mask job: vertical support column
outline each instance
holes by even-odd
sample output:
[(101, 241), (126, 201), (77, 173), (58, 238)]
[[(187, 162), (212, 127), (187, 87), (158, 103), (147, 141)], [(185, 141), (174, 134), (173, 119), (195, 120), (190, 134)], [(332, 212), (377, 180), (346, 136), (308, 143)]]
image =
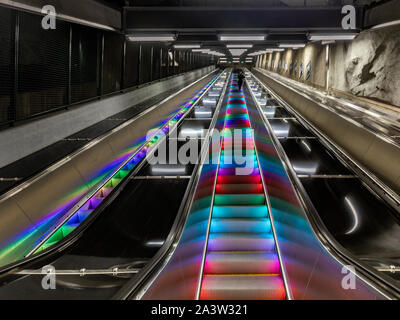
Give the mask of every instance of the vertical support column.
[(150, 82), (154, 81), (153, 80), (153, 66), (154, 50), (154, 45), (151, 46), (150, 55)]
[(122, 59), (122, 63), (121, 80), (121, 86), (120, 90), (125, 89), (125, 80), (126, 66), (126, 62), (127, 44), (127, 40), (125, 36), (124, 37), (123, 42)]
[(140, 43), (139, 48), (139, 53), (138, 57), (139, 55), (138, 64), (138, 85), (142, 84), (141, 83), (141, 79), (142, 77), (141, 72), (142, 56), (142, 46)]
[(73, 31), (72, 24), (70, 24), (69, 27), (69, 36), (68, 63), (68, 75), (67, 94), (67, 105), (71, 105), (72, 101), (72, 49)]
[(330, 67), (330, 61), (329, 63), (330, 57), (330, 45), (328, 44), (326, 44), (326, 71), (325, 86), (325, 90), (328, 94), (329, 92), (329, 87)]
[(167, 72), (166, 77), (169, 77), (170, 75), (170, 53), (169, 55), (170, 50), (168, 48), (167, 51), (167, 66), (166, 70)]
[(101, 32), (100, 55), (100, 82), (99, 86), (98, 95), (100, 98), (103, 94), (104, 90), (104, 58), (105, 36), (104, 32)]
[(20, 17), (18, 11), (15, 11), (14, 19), (15, 23), (14, 36), (14, 44), (13, 69), (14, 75), (13, 92), (10, 101), (10, 106), (8, 110), (8, 116), (7, 114), (8, 119), (11, 123), (17, 120), (17, 98), (18, 94), (19, 74), (19, 49), (20, 27)]
[(175, 75), (176, 73), (175, 66), (176, 68), (175, 64), (176, 56), (176, 51), (174, 50), (172, 50), (172, 74)]
[(159, 68), (160, 68), (159, 72), (160, 76), (157, 78), (161, 79), (163, 78), (162, 69), (162, 61), (163, 63), (162, 59), (162, 55), (163, 51), (162, 50), (162, 46), (160, 49), (160, 59), (159, 57), (160, 61), (160, 65)]

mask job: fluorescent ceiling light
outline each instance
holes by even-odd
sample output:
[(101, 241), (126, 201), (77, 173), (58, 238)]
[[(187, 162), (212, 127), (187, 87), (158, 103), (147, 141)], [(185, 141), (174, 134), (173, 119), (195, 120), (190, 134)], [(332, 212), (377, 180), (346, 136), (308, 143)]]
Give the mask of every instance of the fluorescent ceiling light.
[(142, 42), (151, 42), (170, 41), (174, 41), (176, 40), (176, 36), (174, 35), (133, 35), (128, 37), (128, 39), (131, 41)]
[(174, 48), (179, 49), (194, 49), (199, 48), (202, 46), (198, 44), (177, 44), (179, 45), (174, 45)]
[(229, 49), (229, 50), (233, 56), (240, 56), (248, 50), (246, 49)]
[(282, 48), (301, 48), (305, 47), (305, 44), (303, 43), (283, 43), (285, 44), (280, 44), (279, 47)]
[(265, 35), (220, 35), (219, 38), (219, 40), (224, 41), (264, 41), (265, 39)]
[(207, 53), (212, 55), (219, 56), (225, 56), (225, 54), (215, 51), (208, 51)]
[(192, 52), (202, 52), (203, 53), (208, 52), (211, 50), (209, 49), (192, 49)]
[(313, 33), (308, 35), (308, 39), (312, 41), (335, 40), (353, 40), (356, 36), (358, 34), (354, 33)]
[(226, 47), (229, 48), (251, 48), (254, 46), (250, 44), (227, 44)]

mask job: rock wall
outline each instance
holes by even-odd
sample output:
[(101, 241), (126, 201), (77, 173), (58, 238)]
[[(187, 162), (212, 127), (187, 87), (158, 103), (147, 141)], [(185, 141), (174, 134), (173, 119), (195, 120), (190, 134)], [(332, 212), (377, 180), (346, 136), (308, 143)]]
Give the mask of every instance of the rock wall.
[(388, 28), (372, 30), (361, 33), (356, 39), (351, 42), (346, 42), (335, 44), (331, 50), (331, 72), (330, 82), (332, 88), (338, 90), (348, 92), (358, 96), (379, 100), (400, 107), (400, 26), (394, 26)]
[[(341, 41), (330, 45), (330, 68), (329, 87), (334, 90), (387, 103), (396, 106), (400, 106), (400, 26), (394, 26), (381, 29), (363, 31), (352, 41)], [(258, 62), (259, 66), (287, 77), (310, 85), (319, 88), (325, 88), (326, 84), (326, 47), (319, 42), (308, 44), (305, 48), (296, 50), (287, 50), (283, 52), (277, 52), (259, 57)], [(308, 76), (307, 72), (307, 65), (311, 71)]]

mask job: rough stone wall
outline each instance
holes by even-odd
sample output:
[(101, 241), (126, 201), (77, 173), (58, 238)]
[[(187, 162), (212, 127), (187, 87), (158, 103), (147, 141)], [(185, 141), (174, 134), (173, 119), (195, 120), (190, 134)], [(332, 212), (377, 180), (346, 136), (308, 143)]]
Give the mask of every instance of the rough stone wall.
[(361, 33), (356, 39), (349, 43), (343, 42), (332, 46), (331, 57), (330, 61), (331, 65), (330, 82), (333, 89), (339, 90), (351, 93), (357, 96), (375, 99), (400, 107), (400, 26), (394, 26), (388, 28), (372, 30)]
[[(387, 103), (396, 106), (400, 106), (400, 25), (387, 28), (363, 31), (352, 41), (343, 41), (331, 44), (330, 61), (330, 74), (329, 85), (331, 89)], [(319, 42), (308, 44), (305, 48), (296, 50), (287, 50), (283, 52), (277, 52), (260, 57), (258, 66), (280, 74), (287, 77), (310, 85), (319, 88), (325, 88), (326, 74), (325, 60), (326, 56), (326, 47)], [(306, 68), (309, 62), (311, 67), (311, 74), (307, 79)], [(300, 67), (303, 63), (303, 73), (300, 77)]]

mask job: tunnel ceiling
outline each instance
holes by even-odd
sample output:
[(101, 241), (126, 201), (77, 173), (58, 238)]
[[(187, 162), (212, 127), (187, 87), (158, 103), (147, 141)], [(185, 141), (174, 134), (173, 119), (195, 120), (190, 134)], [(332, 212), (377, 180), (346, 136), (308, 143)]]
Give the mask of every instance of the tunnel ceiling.
[[(308, 36), (312, 33), (357, 33), (371, 26), (370, 19), (375, 24), (391, 21), (395, 19), (399, 11), (394, 8), (400, 1), (394, 0), (359, 0), (355, 2), (356, 22), (355, 28), (343, 31), (342, 22), (346, 13), (342, 13), (342, 4), (349, 3), (338, 0), (321, 0), (319, 6), (314, 5), (304, 6), (304, 0), (253, 0), (249, 1), (235, 0), (217, 0), (213, 1), (201, 0), (97, 0), (111, 6), (120, 8), (124, 13), (124, 32), (129, 36), (139, 34), (173, 35), (176, 40), (165, 44), (170, 46), (187, 44), (199, 45), (203, 48), (217, 51), (230, 56), (230, 51), (226, 48), (227, 43), (220, 41), (220, 35), (264, 35), (265, 39), (261, 41), (244, 41), (253, 48), (247, 49), (247, 54), (266, 49), (275, 49), (282, 45), (291, 44), (303, 44), (308, 42)], [(385, 6), (384, 10), (378, 9)]]

